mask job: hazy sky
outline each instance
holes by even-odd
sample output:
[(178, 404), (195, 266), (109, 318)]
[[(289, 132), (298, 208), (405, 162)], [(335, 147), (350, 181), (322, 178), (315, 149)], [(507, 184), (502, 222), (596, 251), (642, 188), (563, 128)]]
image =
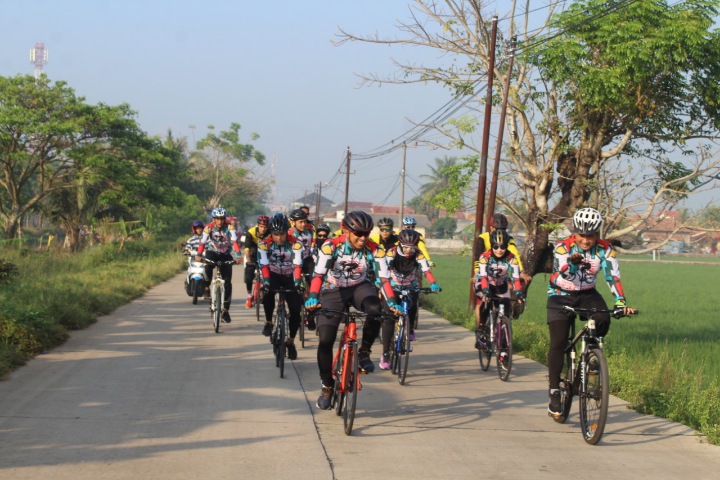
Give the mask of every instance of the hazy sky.
[[(343, 0), (284, 1), (240, 0), (0, 0), (0, 76), (34, 73), (27, 54), (36, 42), (44, 42), (50, 56), (44, 72), (53, 80), (64, 80), (90, 103), (129, 103), (138, 113), (138, 121), (149, 134), (164, 136), (170, 128), (176, 136), (200, 139), (212, 123), (218, 130), (227, 128), (231, 122), (241, 123), (244, 142), (253, 131), (262, 137), (253, 144), (268, 157), (268, 166), (257, 170), (269, 176), (271, 159), (276, 158), (277, 200), (283, 203), (313, 191), (316, 184), (336, 179), (322, 194), (339, 202), (344, 200), (345, 177), (337, 178), (348, 146), (355, 155), (367, 152), (401, 136), (413, 127), (409, 120), (422, 121), (450, 100), (449, 92), (435, 85), (360, 87), (356, 73), (394, 74), (393, 58), (416, 63), (440, 61), (421, 51), (366, 44), (332, 45), (340, 27), (357, 34), (396, 35), (396, 19), (409, 19), (408, 2), (401, 0), (367, 0), (351, 2)], [(380, 159), (353, 162), (349, 199), (389, 204), (399, 203), (398, 181), (402, 155), (399, 150)], [(415, 195), (429, 164), (451, 152), (419, 147), (407, 149), (406, 201)]]

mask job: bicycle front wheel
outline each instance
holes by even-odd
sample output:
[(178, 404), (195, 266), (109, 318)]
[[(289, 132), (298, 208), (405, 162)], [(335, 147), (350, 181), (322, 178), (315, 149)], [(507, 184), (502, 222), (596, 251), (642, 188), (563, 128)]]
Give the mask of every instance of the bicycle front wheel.
[(305, 348), (305, 331), (306, 313), (305, 309), (301, 307), (300, 312), (300, 321), (299, 330), (298, 330), (301, 346), (301, 348)]
[(286, 343), (285, 341), (287, 336), (286, 331), (286, 326), (287, 322), (285, 314), (281, 308), (277, 318), (278, 326), (278, 335), (277, 358), (277, 365), (280, 370), (280, 378), (284, 378), (284, 371), (286, 352)]
[(221, 287), (215, 286), (213, 321), (214, 332), (218, 334), (219, 329), (222, 311), (222, 302), (223, 298), (222, 291)]
[(397, 378), (400, 385), (404, 385), (406, 378), (409, 363), (410, 349), (409, 326), (411, 321), (406, 314), (403, 319), (404, 326), (399, 341), (399, 349), (397, 361)]
[(512, 327), (509, 317), (499, 316), (497, 324), (497, 347), (496, 362), (499, 378), (503, 381), (507, 381), (512, 368)]
[(357, 393), (359, 381), (359, 369), (358, 348), (357, 343), (353, 342), (352, 346), (348, 347), (347, 352), (348, 358), (346, 363), (348, 370), (345, 376), (344, 388), (345, 392), (344, 397), (345, 403), (343, 415), (344, 425), (344, 430), (346, 435), (350, 435), (352, 431), (355, 415), (357, 399)]
[(343, 413), (343, 405), (345, 398), (345, 394), (342, 387), (342, 366), (343, 366), (346, 349), (341, 346), (341, 351), (333, 368), (334, 385), (333, 396), (334, 407), (336, 415), (339, 416)]
[(594, 445), (599, 442), (604, 432), (607, 418), (609, 398), (609, 376), (607, 364), (603, 350), (596, 346), (591, 346), (587, 351), (585, 366), (584, 384), (580, 388), (579, 399), (580, 423), (584, 438), (587, 443)]
[(480, 365), (483, 372), (489, 370), (491, 355), (492, 357), (492, 347), (489, 341), (487, 330), (487, 326), (480, 332), (476, 331), (476, 335), (479, 346), (478, 352)]
[(256, 279), (253, 283), (252, 297), (253, 299), (255, 310), (256, 315), (256, 319), (258, 322), (261, 321), (260, 309), (261, 303), (260, 288), (260, 282)]

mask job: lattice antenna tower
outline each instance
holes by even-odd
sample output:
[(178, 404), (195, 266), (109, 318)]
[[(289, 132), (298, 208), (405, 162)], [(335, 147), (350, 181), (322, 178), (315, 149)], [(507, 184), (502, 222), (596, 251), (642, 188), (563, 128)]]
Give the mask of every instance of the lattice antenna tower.
[(48, 60), (48, 50), (46, 50), (44, 43), (38, 42), (30, 51), (30, 60), (34, 65), (34, 75), (37, 80), (43, 72), (44, 67)]

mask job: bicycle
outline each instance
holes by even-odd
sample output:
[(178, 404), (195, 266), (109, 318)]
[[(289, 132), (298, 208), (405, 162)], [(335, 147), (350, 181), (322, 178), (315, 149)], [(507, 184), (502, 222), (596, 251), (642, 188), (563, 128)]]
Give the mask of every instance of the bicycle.
[[(584, 439), (588, 444), (595, 445), (601, 440), (606, 424), (609, 404), (609, 375), (607, 362), (603, 349), (603, 338), (596, 335), (595, 321), (592, 316), (599, 313), (610, 313), (615, 319), (626, 316), (622, 310), (617, 310), (590, 308), (575, 308), (564, 305), (561, 309), (574, 314), (571, 324), (568, 344), (564, 351), (565, 359), (565, 374), (561, 376), (560, 383), (561, 415), (548, 414), (558, 423), (564, 423), (569, 415), (573, 396), (578, 396), (580, 424)], [(575, 330), (575, 315), (586, 318), (588, 323), (576, 334)], [(576, 364), (576, 345), (580, 341), (580, 352), (579, 363)]]
[(267, 290), (264, 294), (278, 294), (276, 303), (274, 328), (270, 338), (273, 348), (273, 353), (275, 357), (276, 365), (280, 370), (280, 378), (284, 378), (284, 365), (287, 354), (286, 342), (289, 337), (289, 321), (286, 303), (285, 294), (295, 292), (295, 289), (285, 289), (284, 288)]
[(496, 297), (489, 298), (490, 304), (488, 310), (488, 314), (484, 328), (476, 330), (479, 360), (482, 371), (488, 371), (491, 358), (495, 353), (498, 372), (498, 377), (503, 381), (507, 381), (511, 372), (512, 366), (512, 355), (513, 351), (512, 340), (512, 325), (510, 317), (505, 313), (505, 307), (500, 298)]
[(404, 313), (397, 321), (393, 342), (393, 348), (391, 352), (390, 364), (391, 372), (396, 375), (401, 386), (405, 384), (410, 354), (412, 351), (412, 341), (410, 337), (411, 323), (415, 320), (409, 318), (408, 313), (411, 306), (412, 299), (410, 294), (417, 292), (427, 294), (434, 293), (431, 288), (415, 287), (408, 286), (399, 290), (395, 290), (400, 304)]
[(344, 430), (346, 435), (351, 434), (354, 421), (357, 402), (357, 392), (363, 388), (359, 376), (366, 373), (359, 368), (358, 344), (357, 339), (357, 319), (367, 317), (366, 313), (358, 311), (341, 311), (325, 309), (320, 309), (317, 313), (322, 315), (343, 317), (344, 327), (334, 359), (332, 372), (334, 381), (334, 386), (331, 401), (331, 408), (335, 409), (336, 415), (343, 415)]
[(215, 333), (219, 333), (219, 327), (221, 319), (223, 307), (225, 300), (225, 281), (222, 277), (220, 271), (220, 266), (230, 264), (235, 264), (235, 260), (227, 260), (215, 261), (205, 258), (204, 262), (215, 266), (213, 277), (210, 282), (210, 289), (211, 297), (210, 306), (211, 318), (213, 322), (213, 326)]

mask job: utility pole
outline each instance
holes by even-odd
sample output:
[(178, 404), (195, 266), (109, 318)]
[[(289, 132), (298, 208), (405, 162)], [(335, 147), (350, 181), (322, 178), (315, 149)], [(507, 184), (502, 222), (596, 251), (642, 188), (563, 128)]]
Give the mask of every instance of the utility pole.
[(507, 106), (515, 53), (518, 38), (514, 36), (511, 41), (508, 66), (505, 82), (503, 95), (503, 99), (500, 116), (496, 150), (494, 162), (493, 175), (488, 202), (488, 211), (485, 224), (487, 232), (490, 228), (490, 219), (492, 219), (495, 212), (495, 207), (496, 195), (499, 172), (499, 164), (501, 159), (503, 138), (505, 126), (505, 122)]
[(402, 225), (402, 220), (404, 217), (404, 203), (405, 183), (406, 161), (406, 156), (407, 146), (405, 141), (403, 141), (403, 154), (402, 158), (401, 179), (400, 204), (399, 216), (398, 225)]
[(350, 148), (348, 145), (346, 156), (346, 175), (345, 198), (345, 203), (344, 210), (345, 216), (348, 212), (348, 201), (349, 189), (350, 173), (351, 153)]
[[(489, 50), (488, 79), (483, 136), (479, 173), (475, 225), (473, 241), (473, 257), (471, 260), (471, 270), (470, 277), (474, 277), (474, 262), (479, 258), (479, 246), (477, 241), (483, 225), (486, 184), (487, 165), (492, 107), (493, 85), (495, 62), (495, 54), (498, 18), (496, 14), (492, 20), (492, 27), (490, 48)], [(471, 282), (470, 291), (469, 308), (473, 309), (475, 305), (475, 298), (474, 286)]]
[(316, 200), (316, 213), (315, 220), (316, 224), (322, 223), (321, 222), (321, 218), (322, 218), (320, 213), (321, 203), (322, 182), (321, 181), (318, 185), (317, 195)]

